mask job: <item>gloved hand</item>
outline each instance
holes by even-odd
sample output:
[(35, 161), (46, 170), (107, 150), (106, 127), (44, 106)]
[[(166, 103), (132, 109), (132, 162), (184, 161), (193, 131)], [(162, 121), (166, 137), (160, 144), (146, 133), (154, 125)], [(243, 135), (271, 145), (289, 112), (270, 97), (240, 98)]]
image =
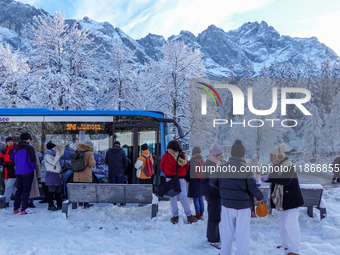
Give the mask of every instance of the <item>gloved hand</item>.
[(261, 178), (261, 182), (264, 182), (268, 180), (269, 178), (269, 176), (267, 175), (262, 175)]
[(2, 165), (3, 167), (7, 167), (8, 166), (8, 162), (4, 162), (3, 160)]
[(37, 177), (38, 182), (42, 181), (41, 180), (41, 177)]

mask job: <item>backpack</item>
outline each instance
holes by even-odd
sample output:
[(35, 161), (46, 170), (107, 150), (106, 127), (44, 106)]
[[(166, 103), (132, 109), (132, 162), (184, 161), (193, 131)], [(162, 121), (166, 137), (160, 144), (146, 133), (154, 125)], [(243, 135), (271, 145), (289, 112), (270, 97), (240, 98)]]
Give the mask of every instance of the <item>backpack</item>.
[(204, 165), (205, 163), (203, 159), (202, 160), (202, 161), (197, 160), (199, 159), (193, 159), (198, 162), (200, 167), (200, 171), (196, 172), (195, 170), (195, 173), (198, 179), (201, 180), (201, 174), (203, 170)]
[(143, 155), (140, 155), (146, 159), (145, 164), (143, 170), (143, 171), (147, 177), (151, 177), (153, 174), (153, 166), (152, 162), (150, 158), (151, 158), (151, 154), (149, 157), (147, 157)]
[(84, 155), (86, 151), (80, 153), (77, 151), (76, 150), (74, 154), (70, 154), (70, 158), (72, 167), (72, 171), (75, 172), (80, 172), (84, 171), (89, 164), (85, 165), (84, 159)]

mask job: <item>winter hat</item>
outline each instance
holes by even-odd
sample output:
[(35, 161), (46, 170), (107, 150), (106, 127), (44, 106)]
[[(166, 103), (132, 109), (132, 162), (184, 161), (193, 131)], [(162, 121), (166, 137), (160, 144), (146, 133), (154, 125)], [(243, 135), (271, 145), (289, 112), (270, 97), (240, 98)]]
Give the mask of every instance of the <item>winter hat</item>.
[(192, 151), (192, 155), (195, 155), (201, 153), (201, 151), (200, 147), (196, 147), (198, 146), (194, 147)]
[(222, 154), (222, 151), (215, 143), (213, 147), (211, 150), (210, 154), (214, 156), (217, 155)]
[(47, 149), (51, 149), (50, 150), (53, 148), (57, 146), (53, 143), (49, 142), (47, 145)]
[(242, 140), (236, 140), (234, 143), (234, 144), (231, 149), (231, 155), (234, 156), (241, 157), (242, 159), (245, 155), (245, 149), (241, 141)]
[(270, 152), (270, 154), (275, 156), (278, 161), (279, 161), (283, 160), (286, 156), (285, 151), (286, 153), (287, 147), (288, 146), (284, 143), (283, 142), (280, 146), (280, 147), (273, 148)]
[(94, 146), (92, 141), (90, 140), (86, 140), (84, 143), (91, 146), (93, 149)]
[(32, 140), (32, 138), (30, 134), (28, 133), (22, 133), (20, 136), (20, 140), (24, 141), (25, 140), (30, 140), (28, 139)]
[(145, 142), (142, 146), (141, 144), (141, 150), (144, 150), (142, 151), (147, 150), (148, 150), (148, 146)]
[(120, 142), (118, 141), (116, 141), (112, 144), (115, 146), (115, 145), (119, 145), (120, 147)]
[(8, 141), (13, 141), (14, 143), (14, 139), (13, 138), (9, 136), (9, 138), (8, 136), (5, 140), (6, 144)]
[(44, 142), (44, 145), (47, 145), (48, 143), (48, 141)]

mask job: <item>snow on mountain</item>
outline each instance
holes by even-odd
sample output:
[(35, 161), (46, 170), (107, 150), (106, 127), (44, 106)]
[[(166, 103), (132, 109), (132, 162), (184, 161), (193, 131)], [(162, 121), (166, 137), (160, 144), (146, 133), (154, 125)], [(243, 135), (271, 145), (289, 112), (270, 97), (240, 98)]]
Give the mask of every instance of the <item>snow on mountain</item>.
[[(330, 48), (319, 42), (317, 38), (293, 38), (289, 36), (280, 35), (273, 27), (268, 25), (265, 21), (259, 22), (247, 22), (237, 29), (226, 32), (212, 24), (205, 30), (196, 36), (189, 31), (181, 31), (179, 35), (174, 35), (168, 38), (167, 41), (183, 41), (191, 47), (200, 49), (203, 55), (203, 62), (209, 77), (226, 77), (230, 76), (229, 65), (233, 62), (235, 76), (242, 77), (246, 77), (246, 68), (251, 67), (257, 76), (264, 64), (268, 67), (273, 61), (278, 68), (283, 64), (289, 62), (295, 69), (304, 67), (307, 62), (308, 55), (313, 59), (316, 65), (320, 66), (321, 62), (327, 58), (333, 61), (339, 60), (339, 56)], [(98, 57), (105, 57), (104, 47), (110, 51), (110, 43), (114, 40), (121, 40), (125, 46), (132, 50), (136, 50), (137, 62), (141, 66), (151, 59), (158, 60), (162, 58), (161, 50), (162, 46), (166, 41), (162, 35), (149, 34), (143, 38), (135, 40), (129, 36), (120, 29), (113, 26), (107, 22), (97, 22), (85, 16), (79, 23), (83, 27), (91, 29), (95, 44), (93, 47), (102, 43), (103, 47), (99, 51)], [(24, 25), (30, 23), (35, 15), (50, 15), (42, 9), (37, 9), (33, 6), (10, 0), (0, 0), (0, 9), (2, 10), (0, 14), (0, 41), (2, 44), (9, 43), (15, 49), (20, 48), (24, 51), (28, 50), (27, 45), (22, 44), (23, 35), (22, 33)], [(17, 35), (5, 32), (5, 28), (14, 31)], [(70, 25), (76, 20), (67, 20)]]

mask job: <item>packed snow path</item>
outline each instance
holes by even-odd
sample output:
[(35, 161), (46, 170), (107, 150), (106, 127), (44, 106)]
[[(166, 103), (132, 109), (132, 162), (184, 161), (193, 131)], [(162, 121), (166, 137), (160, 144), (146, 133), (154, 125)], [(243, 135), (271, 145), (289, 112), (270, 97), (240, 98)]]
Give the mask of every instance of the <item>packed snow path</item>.
[[(180, 220), (176, 226), (170, 223), (171, 212), (169, 202), (159, 202), (159, 212), (156, 218), (150, 220), (150, 205), (143, 208), (139, 207), (135, 204), (129, 204), (124, 207), (113, 206), (112, 204), (97, 204), (87, 210), (80, 208), (70, 211), (69, 218), (65, 218), (61, 211), (53, 212), (47, 210), (47, 204), (40, 204), (36, 201), (36, 213), (29, 215), (13, 215), (12, 208), (6, 209), (0, 209), (0, 255), (21, 254), (136, 254), (167, 254), (171, 255), (192, 254), (219, 254), (218, 250), (210, 246), (205, 237), (207, 220), (201, 221), (190, 225), (185, 223), (183, 210), (180, 205)], [(318, 210), (314, 209), (314, 218), (310, 218), (306, 213), (306, 208), (301, 208), (299, 220), (301, 229), (302, 247), (302, 254), (339, 254), (340, 246), (339, 240), (340, 236), (340, 186), (335, 185), (334, 188), (325, 190), (323, 197), (327, 205), (327, 217), (320, 221)], [(274, 217), (251, 219), (251, 254), (284, 254), (283, 250), (278, 250), (274, 247), (280, 244), (277, 220), (277, 214), (274, 210)], [(192, 212), (194, 212), (193, 204), (191, 203)], [(234, 243), (233, 252), (237, 249)]]

